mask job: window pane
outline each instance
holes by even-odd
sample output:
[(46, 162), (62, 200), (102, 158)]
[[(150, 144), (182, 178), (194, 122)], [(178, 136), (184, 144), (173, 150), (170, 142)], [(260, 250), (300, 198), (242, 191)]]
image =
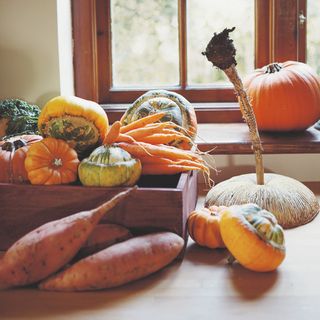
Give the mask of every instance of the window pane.
[(320, 0), (308, 0), (307, 3), (307, 63), (320, 75), (320, 63), (319, 65), (320, 57), (320, 39), (319, 35), (320, 23)]
[(178, 20), (178, 12), (177, 1), (167, 0), (111, 0), (112, 57), (113, 87), (139, 86), (142, 87), (168, 85), (177, 85), (179, 82)]
[(240, 75), (244, 75), (253, 70), (254, 64), (254, 0), (188, 0), (187, 11), (187, 30), (188, 44), (187, 48), (188, 52), (188, 84), (205, 84), (221, 82), (225, 82), (226, 78), (222, 72), (212, 68), (207, 60), (201, 53), (206, 47), (215, 32), (219, 33), (225, 28), (237, 27), (231, 35), (237, 50), (236, 59), (238, 63), (237, 67)]

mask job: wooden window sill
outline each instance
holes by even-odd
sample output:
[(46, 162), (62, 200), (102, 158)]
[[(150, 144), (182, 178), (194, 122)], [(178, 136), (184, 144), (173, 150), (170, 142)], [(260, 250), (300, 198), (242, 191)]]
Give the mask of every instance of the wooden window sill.
[[(211, 150), (210, 154), (252, 154), (251, 143), (248, 128), (241, 116), (238, 103), (194, 103), (198, 124), (198, 136), (196, 140), (198, 147), (201, 151), (207, 152)], [(320, 153), (320, 131), (313, 126), (302, 132), (280, 133), (260, 133), (264, 154), (282, 154), (305, 153)], [(130, 104), (110, 104), (108, 105), (102, 105), (107, 112), (110, 123), (120, 119), (123, 113)]]
[[(251, 143), (248, 128), (245, 123), (200, 123), (198, 126), (198, 137), (196, 140), (198, 147), (201, 151), (207, 151), (212, 150), (210, 154), (252, 154)], [(320, 153), (320, 131), (313, 126), (306, 130), (307, 131), (292, 133), (260, 133), (260, 136), (265, 154), (282, 154), (305, 153)]]
[[(241, 122), (242, 118), (240, 111), (238, 102), (215, 102), (213, 103), (193, 103), (196, 112), (197, 122), (200, 123), (228, 123)], [(102, 104), (102, 106), (108, 115), (109, 120), (111, 123), (115, 121), (120, 119), (122, 115), (125, 111), (131, 104), (112, 104)]]

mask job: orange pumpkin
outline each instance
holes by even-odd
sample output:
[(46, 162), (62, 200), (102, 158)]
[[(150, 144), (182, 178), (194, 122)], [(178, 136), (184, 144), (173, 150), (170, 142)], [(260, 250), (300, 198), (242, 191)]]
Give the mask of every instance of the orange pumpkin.
[(273, 63), (255, 71), (244, 79), (244, 86), (251, 100), (251, 102), (256, 118), (257, 124), (259, 129), (265, 131), (294, 131), (303, 130), (314, 124), (320, 117), (320, 79), (311, 67), (303, 63), (295, 61), (288, 61), (283, 63)]
[(56, 184), (65, 184), (73, 182), (77, 179), (77, 171), (79, 163), (78, 157), (76, 151), (69, 146), (64, 140), (48, 137), (32, 145), (28, 150), (25, 162), (25, 166), (29, 179), (32, 184), (43, 184), (47, 185)]
[(187, 223), (189, 235), (198, 245), (214, 249), (215, 248), (224, 248), (225, 246), (220, 233), (220, 212), (227, 207), (219, 206), (212, 206), (208, 208), (203, 208), (194, 211), (190, 213)]
[(0, 141), (0, 182), (5, 183), (22, 183), (28, 181), (27, 173), (25, 169), (24, 163), (28, 149), (34, 143), (41, 140), (42, 136), (39, 135), (29, 134), (27, 135), (19, 135)]

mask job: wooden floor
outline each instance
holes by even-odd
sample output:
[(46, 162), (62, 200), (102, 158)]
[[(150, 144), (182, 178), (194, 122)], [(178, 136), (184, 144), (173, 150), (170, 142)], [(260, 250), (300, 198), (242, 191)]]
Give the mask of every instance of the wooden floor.
[[(320, 216), (310, 223), (295, 229), (285, 231), (287, 254), (286, 259), (276, 272), (268, 273), (256, 273), (246, 270), (237, 264), (230, 266), (226, 264), (227, 251), (223, 250), (212, 250), (201, 248), (189, 240), (187, 250), (183, 261), (172, 265), (153, 275), (120, 288), (97, 292), (71, 293), (62, 293), (42, 292), (32, 288), (10, 290), (0, 292), (0, 319), (51, 319), (58, 320), (62, 319), (93, 320), (97, 319), (116, 320), (138, 320), (150, 319), (154, 320), (219, 319), (256, 319), (260, 320), (267, 319), (320, 319)], [(313, 183), (308, 185), (320, 198), (320, 184)], [(199, 198), (199, 207), (203, 202), (203, 191)]]

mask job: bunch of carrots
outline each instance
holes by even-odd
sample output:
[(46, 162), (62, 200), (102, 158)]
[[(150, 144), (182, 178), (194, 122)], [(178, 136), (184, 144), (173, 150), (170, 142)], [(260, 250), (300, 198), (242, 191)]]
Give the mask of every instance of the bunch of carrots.
[[(185, 129), (174, 123), (169, 121), (163, 122), (158, 121), (166, 114), (163, 112), (152, 114), (132, 122), (126, 125), (122, 125), (120, 120), (115, 122), (110, 128), (103, 143), (106, 144), (112, 144), (114, 143), (129, 153), (134, 157), (139, 159), (142, 164), (142, 174), (148, 175), (156, 175), (175, 174), (191, 170), (199, 170), (203, 172), (209, 184), (211, 184), (210, 173), (210, 168), (203, 159), (200, 152), (195, 148), (191, 148), (195, 145)], [(178, 142), (179, 148), (168, 144)]]

